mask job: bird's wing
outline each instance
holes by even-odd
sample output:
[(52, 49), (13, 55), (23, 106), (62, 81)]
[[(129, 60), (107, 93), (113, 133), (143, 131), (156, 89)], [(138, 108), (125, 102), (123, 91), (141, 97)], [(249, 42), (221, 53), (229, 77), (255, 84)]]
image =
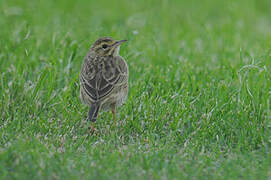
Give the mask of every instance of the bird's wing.
[(118, 56), (117, 57), (113, 57), (115, 58), (114, 61), (110, 61), (110, 60), (105, 62), (105, 67), (102, 74), (104, 79), (109, 83), (107, 84), (111, 84), (114, 86), (119, 86), (128, 81), (128, 67), (125, 61), (122, 57)]
[(121, 85), (127, 83), (128, 85), (128, 74), (129, 76), (128, 66), (126, 62), (121, 56), (118, 56), (116, 57), (117, 67), (120, 73), (119, 77), (120, 76), (119, 80), (115, 83), (118, 85)]
[(127, 78), (127, 72), (129, 72), (125, 69), (127, 65), (125, 66), (124, 67), (122, 62), (120, 63), (112, 58), (113, 59), (107, 59), (103, 61), (102, 60), (100, 64), (93, 64), (89, 66), (83, 66), (80, 76), (81, 85), (85, 92), (86, 92), (93, 102), (97, 102), (102, 100), (108, 97), (115, 87), (121, 85)]

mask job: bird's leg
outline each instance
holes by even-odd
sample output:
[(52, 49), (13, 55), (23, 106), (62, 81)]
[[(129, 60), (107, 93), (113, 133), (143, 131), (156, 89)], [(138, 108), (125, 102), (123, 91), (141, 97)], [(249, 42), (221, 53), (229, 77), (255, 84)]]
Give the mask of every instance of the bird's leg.
[(92, 122), (91, 127), (91, 135), (93, 135), (95, 131), (95, 125), (94, 127), (95, 123), (96, 122)]
[(114, 103), (112, 108), (113, 120), (115, 127), (116, 125), (116, 103)]

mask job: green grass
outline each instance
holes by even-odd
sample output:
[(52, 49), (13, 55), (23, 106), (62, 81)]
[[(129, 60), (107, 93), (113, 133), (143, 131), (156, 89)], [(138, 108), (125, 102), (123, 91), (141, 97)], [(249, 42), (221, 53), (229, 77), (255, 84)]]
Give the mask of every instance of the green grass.
[[(270, 13), (271, 0), (237, 0), (217, 1), (205, 0), (201, 1), (191, 0), (140, 0), (132, 1), (124, 0), (114, 1), (30, 0), (26, 1), (14, 0), (0, 1), (0, 161), (0, 179), (192, 179), (271, 179), (271, 70), (271, 32)], [(116, 39), (129, 39), (128, 43), (122, 46), (120, 54), (127, 60), (130, 69), (129, 88), (129, 95), (126, 105), (118, 109), (118, 127), (112, 126), (112, 113), (101, 113), (96, 124), (98, 135), (89, 137), (89, 123), (85, 120), (88, 108), (81, 103), (79, 97), (79, 80), (78, 75), (82, 61), (91, 43), (101, 36), (110, 36)]]

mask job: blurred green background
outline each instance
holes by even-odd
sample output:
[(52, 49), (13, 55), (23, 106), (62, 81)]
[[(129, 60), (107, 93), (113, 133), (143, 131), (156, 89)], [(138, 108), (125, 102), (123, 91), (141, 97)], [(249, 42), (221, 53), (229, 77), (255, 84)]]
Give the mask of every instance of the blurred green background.
[[(271, 121), (270, 97), (271, 87), (270, 59), (271, 31), (271, 0), (229, 0), (225, 1), (205, 0), (138, 0), (134, 1), (122, 0), (105, 1), (81, 0), (30, 0), (26, 1), (14, 0), (0, 0), (0, 110), (0, 179), (257, 179), (269, 179), (271, 175), (270, 135)], [(79, 97), (79, 80), (78, 76), (82, 62), (91, 45), (98, 37), (109, 36), (115, 39), (129, 39), (122, 47), (120, 53), (127, 61), (130, 70), (129, 87), (129, 97), (125, 106), (118, 109), (118, 122), (117, 127), (112, 126), (112, 113), (102, 113), (96, 123), (98, 134), (90, 137), (86, 119), (87, 107), (81, 104)]]

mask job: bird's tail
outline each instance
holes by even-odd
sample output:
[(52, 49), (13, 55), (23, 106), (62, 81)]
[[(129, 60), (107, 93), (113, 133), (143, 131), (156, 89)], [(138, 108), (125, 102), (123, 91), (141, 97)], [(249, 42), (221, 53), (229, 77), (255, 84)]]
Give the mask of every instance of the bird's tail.
[(92, 104), (89, 110), (88, 115), (88, 120), (94, 122), (95, 122), (98, 116), (98, 114), (100, 107), (101, 104), (99, 103), (94, 103), (96, 104)]

